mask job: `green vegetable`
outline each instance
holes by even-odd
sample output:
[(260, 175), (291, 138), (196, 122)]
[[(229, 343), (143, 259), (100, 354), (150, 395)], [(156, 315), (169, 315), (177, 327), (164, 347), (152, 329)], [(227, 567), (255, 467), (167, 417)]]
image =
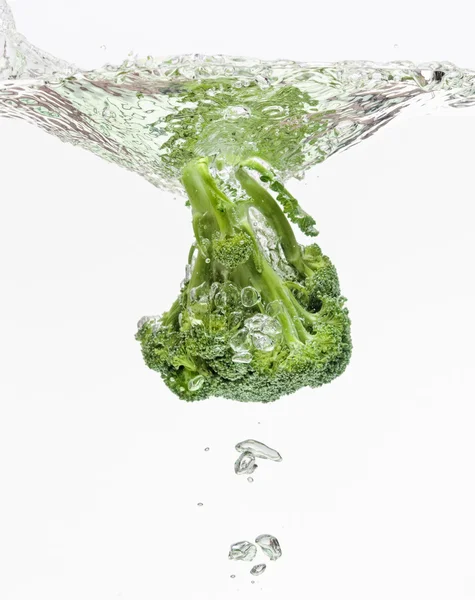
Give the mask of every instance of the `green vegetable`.
[[(314, 223), (266, 166), (252, 159), (246, 159), (235, 167), (235, 180), (240, 189), (233, 199), (225, 193), (210, 172), (208, 158), (192, 160), (183, 170), (183, 182), (191, 206), (195, 241), (190, 252), (187, 278), (176, 301), (160, 320), (152, 319), (142, 324), (137, 334), (146, 364), (160, 373), (168, 387), (181, 398), (192, 401), (217, 396), (243, 401), (269, 402), (306, 386), (316, 387), (331, 381), (345, 370), (351, 355), (350, 321), (334, 266), (315, 243), (305, 247), (298, 244), (286, 214), (307, 233), (315, 236)], [(264, 184), (277, 193), (276, 201)]]

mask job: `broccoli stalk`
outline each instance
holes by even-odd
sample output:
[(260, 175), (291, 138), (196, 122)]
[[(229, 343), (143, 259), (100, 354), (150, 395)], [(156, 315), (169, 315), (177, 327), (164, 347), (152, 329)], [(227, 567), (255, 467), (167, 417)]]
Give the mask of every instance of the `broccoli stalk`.
[[(207, 158), (191, 161), (184, 169), (182, 179), (191, 207), (195, 242), (190, 251), (187, 280), (172, 308), (159, 319), (142, 320), (137, 336), (147, 365), (160, 373), (171, 390), (184, 400), (199, 400), (214, 395), (245, 401), (271, 401), (305, 386), (316, 387), (330, 381), (343, 372), (351, 356), (350, 321), (340, 291), (337, 273), (333, 265), (316, 244), (303, 247), (298, 243), (287, 216), (307, 234), (316, 236), (315, 221), (299, 207), (298, 203), (266, 167), (256, 160), (246, 160), (235, 169), (236, 182), (242, 193), (234, 199), (229, 198), (211, 175)], [(271, 191), (277, 192), (278, 203), (262, 183), (268, 183)], [(258, 173), (261, 183), (250, 173)]]

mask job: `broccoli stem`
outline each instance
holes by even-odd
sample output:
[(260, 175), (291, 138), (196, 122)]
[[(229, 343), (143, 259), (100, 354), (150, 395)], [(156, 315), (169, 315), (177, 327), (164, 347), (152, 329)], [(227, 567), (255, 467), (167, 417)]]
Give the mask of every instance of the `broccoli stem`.
[(265, 167), (260, 161), (253, 158), (243, 161), (240, 166), (249, 168), (259, 173), (261, 177), (261, 181), (268, 181), (271, 189), (277, 192), (277, 200), (281, 202), (285, 213), (289, 218), (293, 222), (308, 236), (317, 236), (318, 232), (315, 227), (315, 220), (301, 208), (298, 202), (293, 196), (278, 180), (275, 175), (270, 169)]
[(207, 159), (199, 159), (188, 164), (184, 169), (182, 180), (189, 198), (193, 215), (193, 227), (198, 246), (204, 256), (207, 257), (209, 253), (209, 245), (214, 234), (218, 233), (223, 236), (234, 233), (234, 229), (231, 216), (233, 207), (233, 203), (220, 191), (209, 171)]
[[(251, 285), (258, 290), (263, 301), (268, 303), (279, 299), (285, 310), (277, 316), (283, 328), (283, 334), (288, 344), (305, 343), (310, 335), (305, 326), (311, 326), (316, 318), (301, 306), (290, 290), (285, 286), (283, 281), (262, 255), (252, 227), (249, 221), (249, 207), (253, 206), (262, 213), (278, 237), (287, 260), (302, 277), (311, 271), (303, 260), (302, 253), (291, 226), (282, 210), (269, 193), (253, 178), (240, 167), (237, 172), (237, 177), (250, 200), (237, 203), (232, 202), (220, 191), (210, 173), (207, 159), (200, 159), (189, 164), (184, 171), (183, 180), (191, 204), (195, 232), (197, 236), (198, 252), (189, 283), (190, 290), (198, 286), (204, 281), (210, 282), (212, 273), (215, 280), (218, 273), (220, 279), (228, 279), (240, 288)], [(252, 239), (255, 249), (254, 257), (230, 272), (224, 270), (213, 260), (208, 257), (208, 248), (215, 233), (227, 234), (244, 230)]]
[(182, 309), (179, 299), (176, 299), (169, 310), (162, 315), (162, 324), (166, 326), (171, 326), (176, 329), (178, 325), (178, 318), (180, 313)]
[(189, 286), (189, 290), (197, 287), (204, 282), (209, 281), (209, 276), (210, 264), (206, 262), (206, 257), (199, 251), (198, 251), (194, 266), (190, 277)]
[(267, 261), (263, 261), (262, 273), (259, 273), (251, 268), (249, 270), (251, 284), (258, 290), (263, 298), (268, 302), (279, 300), (284, 305), (284, 311), (278, 314), (277, 316), (283, 328), (283, 334), (288, 344), (303, 343), (310, 338), (310, 334), (306, 329), (302, 320), (303, 316), (299, 308), (306, 312), (298, 303), (298, 302), (289, 290), (283, 285), (283, 281), (279, 276), (272, 268)]
[(239, 168), (236, 174), (237, 179), (251, 199), (251, 205), (258, 209), (277, 234), (287, 261), (295, 268), (300, 275), (304, 276), (308, 274), (306, 266), (302, 258), (301, 250), (291, 226), (285, 215), (278, 204), (266, 190), (251, 176), (243, 169), (243, 168)]

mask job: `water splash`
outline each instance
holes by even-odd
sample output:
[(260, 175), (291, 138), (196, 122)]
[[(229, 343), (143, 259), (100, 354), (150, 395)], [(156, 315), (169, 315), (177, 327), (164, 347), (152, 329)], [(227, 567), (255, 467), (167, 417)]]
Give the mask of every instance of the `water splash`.
[(216, 156), (217, 170), (227, 182), (234, 175), (228, 166), (249, 156), (256, 156), (270, 162), (280, 178), (300, 177), (312, 166), (370, 136), (410, 104), (438, 97), (441, 103), (455, 107), (475, 105), (475, 72), (461, 69), (448, 62), (437, 62), (418, 65), (408, 62), (396, 62), (382, 65), (364, 61), (348, 61), (331, 64), (315, 64), (281, 61), (268, 62), (235, 57), (191, 55), (162, 59), (130, 57), (118, 67), (109, 65), (90, 71), (83, 71), (36, 48), (16, 31), (12, 15), (4, 0), (0, 0), (0, 116), (23, 119), (36, 125), (65, 142), (80, 146), (143, 176), (155, 186), (181, 192), (181, 170), (192, 157), (204, 155)]

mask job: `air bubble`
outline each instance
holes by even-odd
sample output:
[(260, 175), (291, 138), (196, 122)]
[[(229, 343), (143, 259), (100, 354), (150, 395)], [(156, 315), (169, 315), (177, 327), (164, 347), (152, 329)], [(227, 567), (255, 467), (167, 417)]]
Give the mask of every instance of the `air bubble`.
[(251, 452), (256, 458), (268, 459), (277, 462), (282, 462), (282, 457), (279, 452), (270, 447), (263, 443), (253, 439), (249, 439), (243, 441), (239, 443), (235, 446), (236, 451), (241, 453), (247, 451)]
[(241, 541), (231, 545), (228, 557), (231, 560), (250, 561), (254, 560), (257, 553), (257, 547), (253, 544), (249, 542), (245, 541)]
[(256, 305), (260, 300), (260, 294), (256, 289), (251, 286), (246, 286), (248, 287), (243, 288), (241, 292), (241, 300), (242, 304), (246, 307), (251, 307)]
[(234, 466), (234, 470), (237, 475), (248, 474), (252, 474), (256, 470), (257, 466), (255, 462), (255, 457), (250, 451), (244, 451), (240, 456), (235, 462)]
[(191, 391), (196, 391), (200, 389), (203, 386), (205, 379), (202, 375), (198, 375), (190, 380), (188, 383), (188, 389)]
[(250, 336), (252, 343), (256, 349), (265, 352), (271, 352), (275, 346), (274, 342), (272, 338), (262, 333), (258, 332), (252, 332)]
[(245, 328), (242, 328), (230, 338), (229, 343), (230, 346), (234, 351), (239, 352), (247, 351), (252, 347), (251, 342), (249, 335), (249, 331)]
[(272, 561), (276, 560), (282, 556), (282, 553), (280, 545), (276, 537), (268, 534), (263, 534), (256, 538), (255, 542)]
[(238, 363), (248, 364), (248, 363), (252, 362), (252, 354), (249, 352), (246, 351), (242, 352), (237, 352), (237, 353), (233, 355), (232, 360), (233, 362)]
[(266, 564), (262, 564), (264, 563), (253, 566), (250, 572), (251, 575), (258, 576), (262, 574), (266, 569)]

